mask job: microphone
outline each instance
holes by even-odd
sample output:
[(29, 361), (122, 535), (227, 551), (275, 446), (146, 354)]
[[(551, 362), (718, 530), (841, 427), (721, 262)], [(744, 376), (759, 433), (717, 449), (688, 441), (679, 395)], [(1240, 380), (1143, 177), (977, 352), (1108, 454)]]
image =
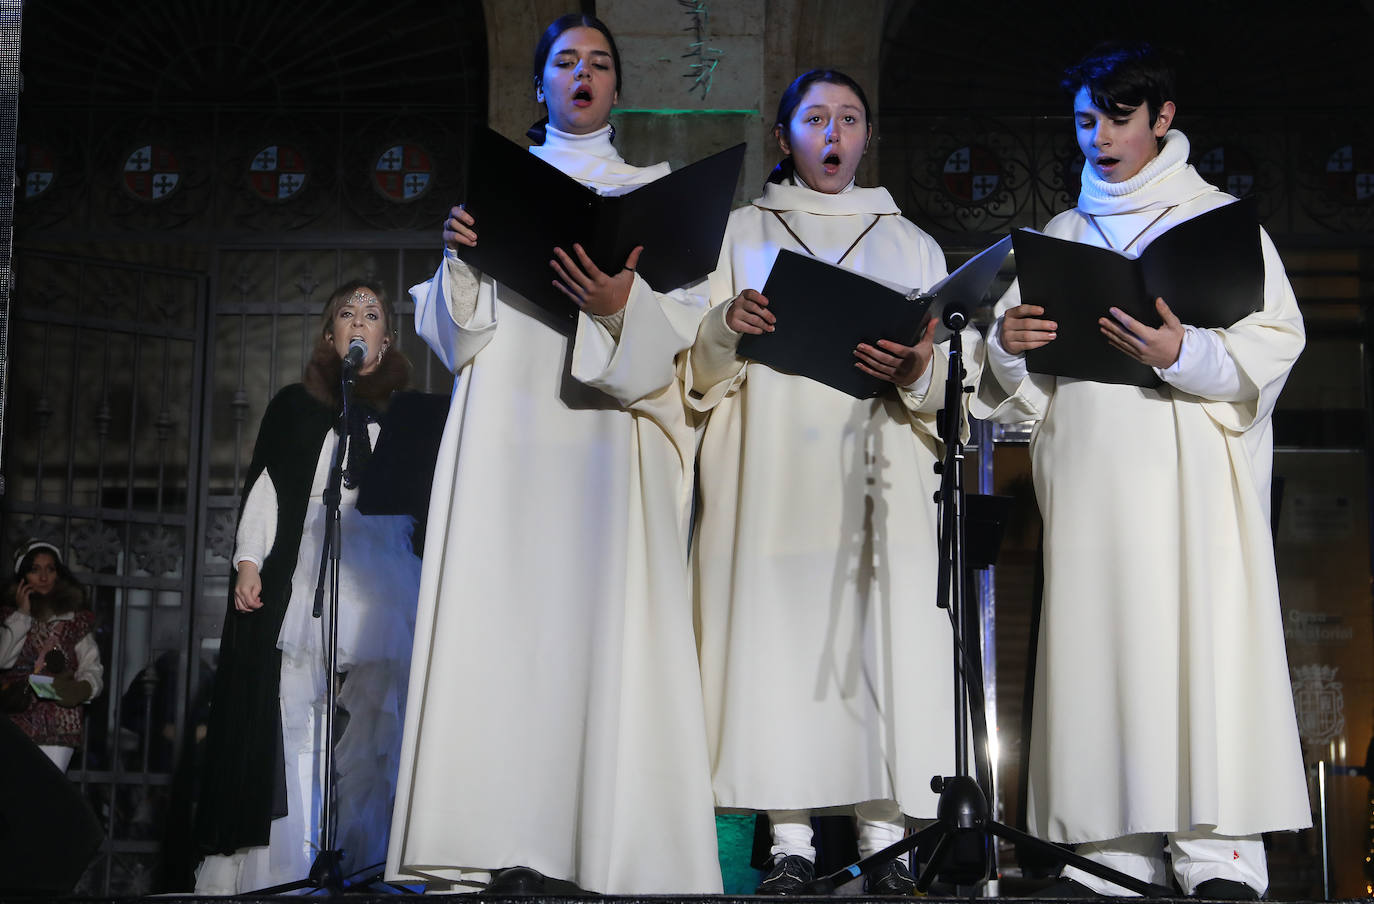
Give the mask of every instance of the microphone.
[(345, 369), (356, 370), (362, 365), (366, 358), (368, 351), (367, 343), (361, 337), (356, 337), (350, 342), (348, 351), (343, 361)]
[(969, 323), (969, 316), (963, 305), (958, 303), (950, 303), (945, 306), (943, 313), (942, 322), (949, 329), (956, 332), (960, 331)]

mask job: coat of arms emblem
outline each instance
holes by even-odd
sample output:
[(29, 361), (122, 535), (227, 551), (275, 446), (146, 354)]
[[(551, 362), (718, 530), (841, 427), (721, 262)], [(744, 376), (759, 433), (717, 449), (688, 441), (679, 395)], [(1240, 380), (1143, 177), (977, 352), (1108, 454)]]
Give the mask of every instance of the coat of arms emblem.
[(1338, 672), (1337, 667), (1317, 664), (1291, 668), (1294, 701), (1301, 739), (1306, 744), (1320, 745), (1328, 743), (1341, 735), (1345, 728), (1342, 683), (1335, 680)]

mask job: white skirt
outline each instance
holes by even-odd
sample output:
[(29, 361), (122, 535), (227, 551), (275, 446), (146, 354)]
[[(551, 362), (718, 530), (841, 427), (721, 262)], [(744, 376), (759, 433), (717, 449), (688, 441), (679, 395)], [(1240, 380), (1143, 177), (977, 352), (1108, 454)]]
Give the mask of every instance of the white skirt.
[[(347, 672), (358, 663), (409, 662), (414, 632), (415, 606), (420, 574), (420, 561), (411, 550), (413, 519), (405, 515), (363, 516), (346, 503), (340, 510), (342, 545), (339, 574), (337, 672)], [(329, 609), (329, 579), (326, 571), (323, 618), (312, 618), (325, 520), (325, 506), (312, 502), (305, 519), (296, 567), (292, 577), (290, 601), (277, 642), (285, 657), (323, 662)]]
[[(347, 503), (340, 508), (342, 543), (339, 575), (337, 672), (344, 676), (338, 693), (335, 756), (337, 829), (335, 847), (341, 851), (344, 876), (384, 863), (394, 799), (421, 563), (410, 548), (414, 521), (408, 516), (363, 516)], [(287, 609), (277, 643), (283, 654), (280, 694), (288, 815), (272, 821), (268, 846), (245, 849), (230, 857), (207, 859), (198, 876), (197, 892), (231, 895), (305, 878), (321, 847), (319, 825), (323, 788), (326, 634), (329, 626), (329, 586), (326, 582), (323, 618), (312, 617), (325, 519), (324, 505), (313, 501), (307, 512)]]

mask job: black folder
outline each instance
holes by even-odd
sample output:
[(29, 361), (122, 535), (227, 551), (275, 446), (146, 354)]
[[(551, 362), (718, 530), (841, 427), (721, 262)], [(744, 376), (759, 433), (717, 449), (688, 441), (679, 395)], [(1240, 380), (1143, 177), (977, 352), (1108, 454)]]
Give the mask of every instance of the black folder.
[(1009, 239), (1004, 238), (925, 291), (900, 289), (830, 263), (785, 249), (780, 251), (762, 291), (777, 319), (775, 332), (742, 335), (736, 354), (781, 371), (811, 378), (860, 399), (873, 398), (893, 385), (857, 369), (854, 350), (861, 342), (872, 345), (884, 338), (910, 346), (916, 344), (931, 313), (950, 304), (962, 304), (970, 311), (986, 291), (1010, 248)]
[(1162, 324), (1153, 300), (1161, 296), (1181, 322), (1202, 328), (1228, 327), (1263, 306), (1264, 269), (1258, 222), (1251, 203), (1242, 200), (1212, 210), (1172, 227), (1155, 239), (1134, 259), (1114, 250), (1061, 239), (1022, 228), (1012, 233), (1022, 302), (1044, 307), (1044, 318), (1058, 322), (1057, 337), (1047, 345), (1025, 353), (1029, 372), (1153, 388), (1162, 383), (1153, 370), (1113, 348), (1099, 330), (1098, 318), (1110, 316), (1107, 308), (1114, 306), (1152, 328)]
[(459, 246), (457, 256), (555, 314), (572, 329), (579, 309), (552, 285), (557, 273), (548, 265), (557, 246), (576, 259), (572, 245), (579, 242), (603, 273), (618, 274), (635, 245), (645, 246), (636, 269), (655, 291), (668, 292), (701, 279), (715, 269), (746, 146), (740, 143), (620, 196), (602, 196), (486, 127), (473, 135), (464, 206), (475, 219), (476, 247)]

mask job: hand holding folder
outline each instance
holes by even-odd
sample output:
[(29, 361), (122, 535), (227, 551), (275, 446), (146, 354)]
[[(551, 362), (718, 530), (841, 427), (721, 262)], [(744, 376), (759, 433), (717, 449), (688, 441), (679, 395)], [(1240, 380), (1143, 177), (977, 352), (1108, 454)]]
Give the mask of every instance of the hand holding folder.
[[(571, 330), (579, 310), (570, 297), (586, 286), (566, 268), (570, 264), (595, 281), (594, 269), (610, 279), (621, 273), (634, 248), (643, 246), (642, 257), (630, 264), (655, 291), (669, 292), (704, 277), (715, 268), (746, 145), (739, 144), (619, 196), (602, 196), (490, 129), (474, 134), (468, 167), (467, 196), (462, 210), (473, 222), (450, 220), (445, 229), (456, 237), (451, 246), (461, 258), (553, 314), (556, 322)], [(553, 285), (558, 274), (550, 264), (554, 259), (565, 265), (561, 280), (572, 292), (561, 292)], [(480, 235), (475, 244), (468, 244), (457, 226)], [(562, 249), (564, 258), (557, 258), (554, 249)]]
[(1264, 271), (1258, 223), (1250, 203), (1242, 201), (1219, 207), (1177, 225), (1153, 240), (1135, 259), (1111, 249), (1060, 239), (1022, 228), (1013, 234), (1022, 302), (1043, 308), (1043, 319), (1057, 323), (1057, 337), (1042, 347), (1025, 352), (1030, 372), (1154, 388), (1162, 383), (1152, 368), (1127, 356), (1104, 338), (1099, 322), (1113, 306), (1148, 327), (1157, 328), (1163, 322), (1154, 301), (1161, 296), (1180, 322), (1203, 328), (1228, 327), (1263, 306)]
[[(887, 390), (893, 383), (856, 367), (855, 350), (861, 346), (878, 347), (879, 340), (887, 339), (909, 348), (918, 344), (929, 321), (954, 304), (969, 312), (986, 292), (1012, 245), (1006, 236), (926, 291), (908, 290), (790, 250), (780, 251), (762, 291), (776, 320), (776, 329), (759, 335), (743, 335), (736, 354), (779, 370), (811, 378), (859, 398), (872, 398)], [(936, 323), (934, 340), (940, 340), (941, 325)]]

